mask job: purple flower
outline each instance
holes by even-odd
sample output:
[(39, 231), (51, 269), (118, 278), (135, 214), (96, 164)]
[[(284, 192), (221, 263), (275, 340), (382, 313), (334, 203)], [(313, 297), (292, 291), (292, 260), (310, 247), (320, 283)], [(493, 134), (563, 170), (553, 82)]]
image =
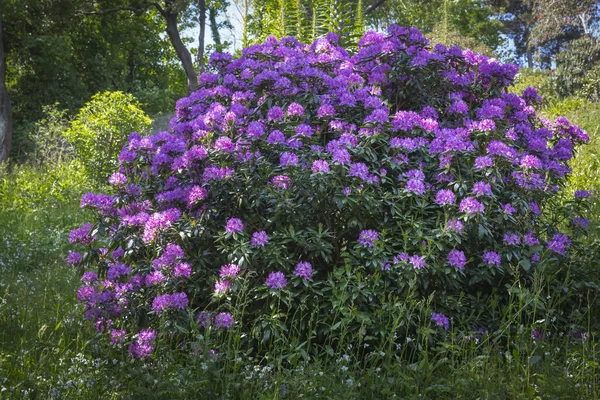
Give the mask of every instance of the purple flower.
[(369, 171), (367, 166), (363, 163), (354, 163), (350, 165), (349, 172), (349, 176), (362, 178), (362, 180), (366, 180), (369, 174)]
[(349, 196), (352, 192), (352, 189), (349, 187), (345, 187), (342, 192), (345, 196)]
[(501, 207), (504, 213), (505, 213), (508, 215), (512, 215), (517, 210), (509, 203), (502, 205)]
[(588, 229), (589, 227), (589, 220), (585, 218), (581, 217), (577, 217), (572, 220), (573, 225), (580, 228), (584, 229)]
[(271, 132), (267, 138), (267, 143), (272, 144), (280, 143), (279, 144), (285, 143), (286, 137), (285, 139), (285, 135), (279, 130), (275, 130)]
[(536, 254), (533, 254), (531, 258), (531, 262), (534, 263), (540, 261), (540, 255), (538, 253), (534, 253)]
[(349, 164), (351, 160), (350, 153), (345, 149), (336, 149), (333, 154), (332, 158), (334, 162), (337, 162), (343, 164)]
[(278, 106), (274, 106), (269, 109), (269, 110), (267, 114), (267, 119), (270, 121), (278, 121), (283, 119), (284, 117), (284, 113), (282, 108)]
[(374, 242), (379, 239), (379, 233), (374, 230), (362, 230), (359, 236), (358, 243), (366, 247), (371, 247), (371, 249), (374, 245)]
[(549, 249), (555, 253), (562, 255), (565, 255), (566, 248), (570, 246), (570, 242), (569, 238), (565, 235), (559, 233), (554, 235), (553, 237), (547, 244), (548, 249)]
[(274, 188), (287, 190), (289, 187), (291, 183), (291, 179), (288, 177), (284, 175), (276, 175), (278, 176), (274, 176), (271, 180), (271, 184), (272, 184)]
[(482, 157), (477, 157), (475, 161), (475, 168), (479, 169), (483, 169), (488, 168), (493, 166), (493, 161), (490, 157), (486, 156), (480, 156)]
[(274, 289), (280, 289), (284, 288), (287, 284), (287, 280), (283, 272), (278, 271), (274, 271), (269, 274), (266, 280), (266, 286), (271, 288)]
[(497, 253), (492, 251), (488, 251), (483, 253), (483, 260), (486, 264), (500, 266), (501, 262), (501, 256)]
[(537, 169), (542, 168), (542, 163), (540, 159), (532, 155), (526, 155), (521, 159), (520, 166), (523, 168), (531, 169), (533, 168)]
[(190, 277), (191, 273), (191, 265), (186, 262), (182, 262), (184, 263), (179, 263), (175, 265), (174, 270), (174, 275), (177, 276)]
[(145, 277), (145, 284), (147, 287), (151, 287), (164, 281), (165, 279), (164, 275), (159, 271), (153, 271)]
[(217, 294), (221, 294), (227, 292), (230, 288), (231, 286), (231, 282), (227, 280), (219, 280), (215, 282), (214, 289), (214, 293)]
[(72, 230), (69, 235), (69, 239), (70, 243), (75, 243), (90, 244), (95, 238), (90, 234), (93, 227), (92, 223), (86, 223), (80, 227)]
[(461, 212), (465, 212), (466, 214), (483, 213), (486, 207), (476, 199), (472, 197), (467, 197), (460, 201), (459, 210)]
[(293, 274), (304, 279), (305, 280), (309, 280), (311, 277), (313, 273), (313, 269), (311, 263), (303, 261), (296, 264), (295, 270)]
[(445, 205), (454, 204), (456, 197), (453, 191), (448, 189), (442, 189), (437, 192), (435, 200), (435, 203), (439, 205)]
[(299, 160), (295, 153), (288, 152), (284, 152), (280, 157), (280, 165), (285, 166), (294, 166), (298, 165)]
[(544, 332), (538, 329), (534, 329), (532, 333), (532, 338), (536, 340), (542, 340), (546, 337), (545, 336)]
[(214, 317), (214, 326), (217, 328), (229, 328), (233, 325), (235, 321), (230, 313), (221, 312)]
[(422, 257), (418, 255), (413, 255), (409, 260), (410, 264), (412, 264), (415, 269), (422, 269), (425, 265), (425, 259)]
[(504, 234), (503, 239), (504, 243), (505, 243), (510, 246), (520, 244), (520, 238), (518, 234), (513, 234), (507, 233), (509, 234)]
[(240, 268), (235, 264), (226, 264), (221, 267), (220, 272), (220, 277), (223, 278), (228, 278), (232, 279), (236, 278), (236, 277), (240, 271)]
[(265, 245), (269, 240), (269, 238), (265, 231), (257, 231), (259, 232), (254, 232), (251, 239), (251, 245), (254, 247), (264, 247)]
[(230, 152), (234, 150), (234, 145), (230, 138), (226, 136), (221, 136), (215, 141), (214, 146), (215, 150), (226, 152)]
[(113, 329), (110, 334), (111, 335), (110, 342), (114, 344), (118, 344), (123, 342), (124, 341), (125, 341), (126, 336), (126, 332), (125, 330), (121, 330)]
[(436, 326), (444, 327), (445, 331), (449, 329), (449, 320), (444, 314), (440, 313), (432, 313), (431, 321), (435, 322)]
[(530, 210), (531, 210), (533, 214), (537, 215), (541, 215), (541, 210), (538, 204), (534, 202), (530, 202), (529, 204)]
[(114, 173), (110, 176), (108, 181), (110, 185), (117, 186), (124, 186), (127, 182), (127, 178), (124, 174), (117, 172), (115, 173)]
[(67, 263), (69, 266), (73, 266), (78, 265), (80, 264), (82, 260), (82, 256), (80, 253), (74, 252), (70, 252), (67, 257)]
[(244, 226), (241, 220), (237, 218), (230, 218), (227, 222), (225, 228), (226, 232), (231, 234), (240, 233), (244, 230)]
[(455, 249), (450, 251), (447, 257), (447, 258), (449, 265), (453, 266), (459, 269), (459, 270), (463, 270), (465, 266), (466, 262), (466, 257), (463, 251), (457, 250)]
[(460, 235), (464, 232), (464, 225), (462, 221), (458, 220), (451, 219), (447, 221), (446, 229), (452, 231), (453, 231)]
[(416, 179), (412, 178), (414, 179), (409, 179), (406, 184), (406, 190), (421, 195), (419, 194), (424, 194), (426, 190), (424, 182), (421, 180)]
[(142, 239), (145, 243), (151, 242), (158, 234), (166, 229), (172, 225), (175, 221), (179, 219), (181, 215), (181, 211), (177, 209), (174, 208), (153, 214), (146, 222), (144, 228), (144, 233)]
[(590, 192), (586, 190), (576, 190), (574, 194), (576, 198), (582, 199), (589, 198), (590, 196)]
[(129, 345), (128, 350), (129, 355), (133, 358), (143, 359), (150, 355), (154, 351), (154, 347), (149, 341), (143, 340), (138, 339), (138, 341), (133, 342)]
[(328, 104), (324, 104), (319, 107), (317, 113), (318, 118), (331, 117), (335, 116), (335, 109), (332, 105)]
[(530, 229), (523, 237), (523, 243), (529, 246), (534, 246), (538, 244), (539, 244), (539, 240), (534, 236), (532, 231)]
[(491, 196), (492, 194), (491, 185), (486, 182), (480, 181), (475, 183), (473, 189), (473, 193), (478, 196), (483, 195), (487, 195)]
[(82, 276), (81, 281), (85, 283), (90, 283), (95, 281), (98, 280), (98, 277), (96, 273), (92, 271), (86, 271)]
[(397, 264), (401, 262), (402, 261), (406, 262), (408, 261), (410, 257), (409, 256), (406, 252), (403, 252), (394, 257), (393, 260), (394, 264)]
[(329, 117), (334, 117), (336, 113), (335, 109), (332, 105), (328, 104), (324, 104), (319, 107), (319, 108), (317, 112), (317, 116), (320, 118)]
[(290, 104), (287, 111), (287, 115), (291, 117), (300, 116), (304, 115), (304, 110), (303, 106), (295, 102)]
[(315, 160), (312, 165), (312, 172), (315, 173), (327, 173), (330, 171), (329, 166), (329, 164), (324, 160)]

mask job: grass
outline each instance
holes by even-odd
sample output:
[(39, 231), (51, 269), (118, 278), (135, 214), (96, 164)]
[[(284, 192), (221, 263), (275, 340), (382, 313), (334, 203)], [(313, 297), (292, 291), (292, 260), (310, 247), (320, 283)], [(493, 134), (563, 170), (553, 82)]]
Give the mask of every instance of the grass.
[(130, 361), (123, 350), (106, 344), (84, 320), (75, 298), (80, 272), (65, 266), (64, 258), (70, 248), (67, 238), (69, 230), (85, 221), (86, 216), (78, 209), (79, 196), (88, 188), (76, 164), (61, 164), (52, 168), (21, 166), (12, 171), (0, 170), (0, 399), (122, 399), (172, 399), (219, 398), (232, 399), (381, 399), (392, 398), (425, 399), (600, 399), (600, 349), (593, 334), (582, 340), (565, 334), (535, 341), (531, 335), (532, 327), (521, 324), (519, 314), (528, 300), (518, 291), (510, 308), (499, 310), (505, 330), (485, 334), (448, 331), (446, 339), (433, 345), (421, 334), (396, 348), (366, 349), (355, 332), (346, 332), (347, 344), (333, 352), (321, 351), (318, 358), (301, 357), (291, 362), (283, 356), (291, 352), (290, 343), (301, 338), (288, 338), (271, 349), (270, 358), (258, 359), (234, 347), (236, 330), (227, 337), (209, 339), (198, 334), (197, 341), (182, 349), (157, 348), (157, 356), (147, 363)]

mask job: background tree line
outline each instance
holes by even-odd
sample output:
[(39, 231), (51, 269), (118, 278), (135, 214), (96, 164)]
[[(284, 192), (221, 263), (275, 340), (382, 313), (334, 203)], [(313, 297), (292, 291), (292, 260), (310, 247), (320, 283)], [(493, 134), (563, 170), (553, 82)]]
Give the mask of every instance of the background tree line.
[[(384, 29), (392, 23), (420, 28), (434, 41), (463, 46), (485, 54), (515, 61), (525, 67), (544, 69), (551, 78), (554, 91), (561, 98), (578, 95), (595, 102), (600, 95), (600, 45), (598, 38), (600, 11), (597, 0), (577, 0), (158, 0), (0, 0), (0, 161), (9, 157), (22, 159), (33, 153), (36, 122), (48, 119), (48, 107), (54, 105), (67, 121), (96, 93), (107, 91), (123, 91), (137, 98), (146, 114), (155, 115), (170, 111), (177, 99), (195, 88), (210, 51), (236, 50), (264, 40), (268, 36), (295, 36), (307, 43), (328, 32), (336, 32), (343, 44), (352, 44), (368, 29)], [(198, 31), (197, 44), (185, 38), (182, 32), (193, 28)], [(223, 40), (233, 32), (236, 36), (235, 43)]]

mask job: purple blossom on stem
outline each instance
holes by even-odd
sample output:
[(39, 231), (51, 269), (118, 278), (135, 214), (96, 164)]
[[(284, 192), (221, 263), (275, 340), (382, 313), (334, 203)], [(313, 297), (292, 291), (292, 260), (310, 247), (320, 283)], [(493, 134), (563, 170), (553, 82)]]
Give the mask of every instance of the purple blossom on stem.
[(229, 290), (231, 286), (231, 282), (227, 280), (219, 280), (215, 282), (214, 289), (214, 293), (216, 294), (220, 294), (225, 293)]
[(227, 329), (231, 327), (235, 322), (231, 314), (229, 313), (221, 312), (214, 317), (214, 326), (217, 328), (225, 328)]
[(547, 247), (553, 252), (564, 256), (566, 249), (570, 246), (570, 242), (569, 238), (565, 235), (559, 233), (554, 235), (552, 239), (547, 243)]
[(464, 212), (467, 214), (483, 213), (486, 207), (476, 199), (472, 197), (467, 197), (460, 201), (459, 210), (460, 212)]
[(329, 166), (329, 164), (324, 160), (315, 160), (312, 165), (312, 172), (315, 173), (327, 173), (330, 171)]
[(309, 280), (312, 276), (313, 273), (313, 269), (311, 263), (304, 261), (300, 261), (302, 262), (297, 263), (293, 274), (305, 280)]
[(452, 204), (456, 201), (456, 197), (453, 191), (448, 189), (442, 189), (437, 192), (435, 200), (435, 203), (439, 205), (447, 205)]
[(422, 256), (416, 255), (414, 255), (410, 257), (409, 261), (415, 269), (422, 269), (425, 265), (425, 260)]
[(375, 241), (379, 239), (379, 235), (377, 231), (373, 230), (362, 230), (359, 236), (358, 243), (365, 247), (371, 247), (371, 249), (374, 245)]
[(512, 246), (520, 244), (520, 238), (518, 234), (506, 233), (508, 234), (504, 234), (503, 239), (504, 243), (505, 243), (510, 246)]
[(271, 180), (271, 184), (272, 184), (274, 188), (287, 190), (289, 187), (291, 183), (291, 179), (287, 176), (283, 175), (276, 175), (278, 176), (274, 176)]
[(447, 258), (449, 266), (453, 266), (459, 269), (459, 270), (463, 270), (465, 266), (466, 262), (466, 257), (463, 251), (462, 251), (454, 249), (449, 252)]
[(432, 313), (431, 321), (435, 322), (436, 326), (444, 327), (445, 331), (449, 329), (449, 320), (444, 314), (440, 313)]
[(244, 227), (243, 223), (240, 219), (236, 218), (231, 218), (227, 221), (226, 225), (225, 230), (228, 233), (233, 234), (240, 233), (243, 231)]
[(500, 266), (501, 262), (501, 258), (500, 254), (497, 253), (492, 251), (488, 251), (483, 253), (483, 260), (487, 265), (491, 265)]
[(240, 267), (235, 264), (226, 264), (221, 267), (220, 272), (220, 277), (223, 278), (228, 278), (232, 279), (236, 278), (236, 277), (240, 271)]
[(267, 242), (268, 244), (269, 238), (265, 231), (257, 231), (259, 232), (254, 232), (251, 239), (251, 245), (254, 247), (264, 247)]
[(266, 286), (272, 289), (280, 289), (284, 288), (287, 284), (287, 280), (283, 272), (278, 271), (274, 271), (269, 274), (265, 282)]

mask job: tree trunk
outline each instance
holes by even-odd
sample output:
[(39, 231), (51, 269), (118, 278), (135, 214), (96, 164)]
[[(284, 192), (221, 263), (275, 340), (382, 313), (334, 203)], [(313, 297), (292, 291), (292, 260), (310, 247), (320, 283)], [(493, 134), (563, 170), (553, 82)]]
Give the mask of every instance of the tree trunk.
[(196, 90), (198, 83), (198, 77), (194, 68), (191, 55), (187, 48), (185, 46), (181, 39), (178, 28), (178, 13), (168, 8), (164, 10), (163, 15), (166, 21), (166, 31), (179, 59), (181, 62), (187, 77), (187, 82), (188, 94)]
[(210, 25), (213, 41), (215, 44), (215, 49), (218, 53), (223, 51), (223, 46), (221, 42), (221, 38), (220, 36), (218, 24), (216, 19), (217, 17), (217, 10), (211, 6), (209, 9), (209, 17)]
[(12, 115), (10, 101), (6, 85), (6, 66), (2, 32), (3, 28), (2, 21), (2, 12), (0, 8), (0, 162), (8, 159), (11, 147), (12, 133)]
[(206, 0), (198, 0), (199, 16), (199, 25), (200, 31), (199, 33), (197, 58), (198, 64), (198, 75), (200, 76), (204, 71), (204, 57), (205, 43), (206, 17)]

